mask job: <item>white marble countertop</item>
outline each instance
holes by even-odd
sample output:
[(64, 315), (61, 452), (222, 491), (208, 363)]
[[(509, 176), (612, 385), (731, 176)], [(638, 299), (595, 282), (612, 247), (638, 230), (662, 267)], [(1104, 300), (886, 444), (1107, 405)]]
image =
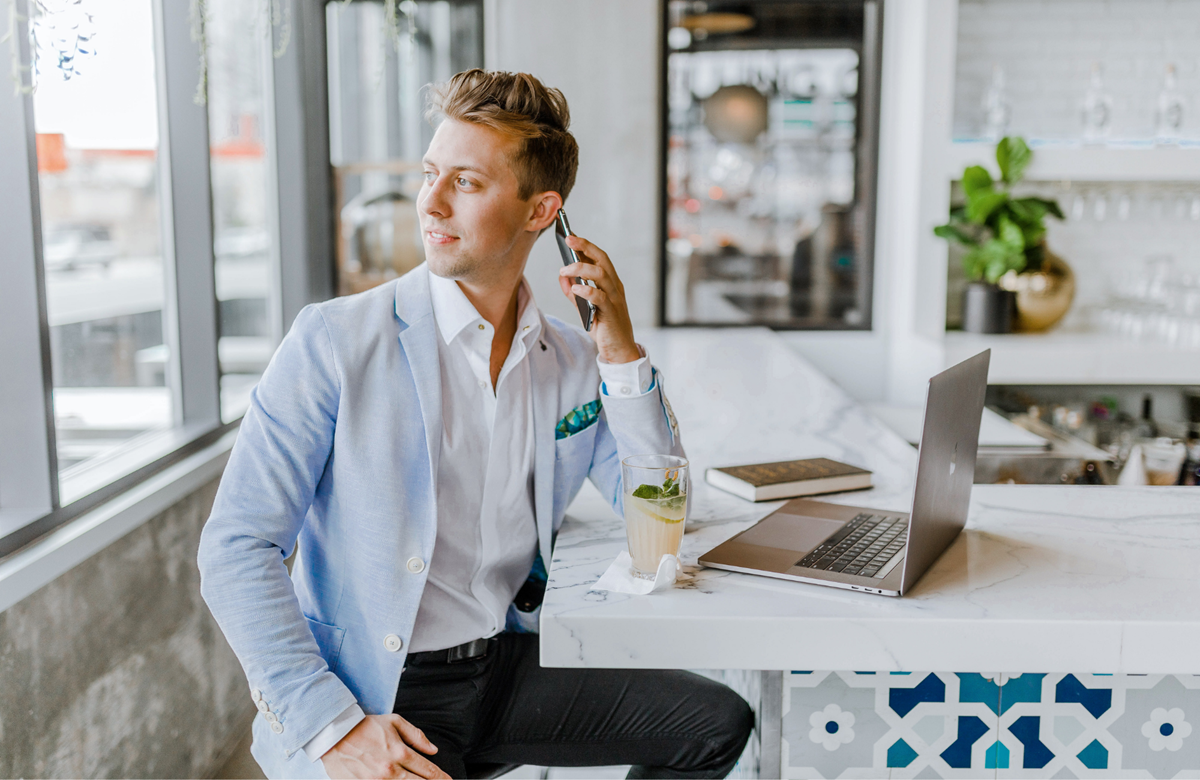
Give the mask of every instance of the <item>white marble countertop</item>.
[[(541, 661), (548, 666), (890, 671), (1158, 673), (1200, 673), (1200, 525), (1200, 491), (1192, 489), (1041, 486), (975, 486), (968, 527), (907, 597), (891, 598), (704, 568), (689, 585), (641, 597), (590, 590), (625, 543), (623, 524), (588, 483), (570, 509), (557, 543), (542, 615)], [(829, 497), (829, 501), (908, 511), (916, 452), (767, 330), (711, 330), (671, 330), (639, 334), (663, 374), (693, 470), (692, 509), (681, 555), (686, 564), (783, 503), (751, 504), (702, 483), (705, 467), (825, 455), (873, 470), (875, 489)]]

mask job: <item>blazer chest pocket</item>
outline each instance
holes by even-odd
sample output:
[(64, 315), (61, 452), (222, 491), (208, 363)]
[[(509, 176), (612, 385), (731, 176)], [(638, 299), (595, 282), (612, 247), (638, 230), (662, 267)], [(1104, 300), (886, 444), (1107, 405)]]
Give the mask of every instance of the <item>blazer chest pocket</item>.
[(326, 661), (331, 672), (336, 672), (337, 664), (345, 633), (345, 629), (319, 622), (305, 616), (306, 621), (319, 649), (322, 656)]
[(560, 461), (568, 461), (586, 455), (589, 461), (594, 448), (596, 434), (598, 427), (594, 422), (589, 426), (566, 437), (557, 439), (555, 443), (556, 459)]

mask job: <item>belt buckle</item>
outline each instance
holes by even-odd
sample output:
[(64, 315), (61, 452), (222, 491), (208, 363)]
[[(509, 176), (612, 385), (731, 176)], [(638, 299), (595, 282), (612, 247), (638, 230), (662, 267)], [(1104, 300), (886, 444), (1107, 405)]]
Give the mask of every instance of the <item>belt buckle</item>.
[(477, 639), (449, 649), (447, 651), (447, 663), (457, 663), (476, 658), (486, 656), (488, 651), (488, 639)]

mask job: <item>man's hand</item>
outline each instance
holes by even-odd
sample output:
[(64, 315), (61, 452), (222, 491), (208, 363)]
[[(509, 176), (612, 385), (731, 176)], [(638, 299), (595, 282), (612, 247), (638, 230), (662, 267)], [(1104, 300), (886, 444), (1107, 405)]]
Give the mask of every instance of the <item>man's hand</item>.
[[(560, 269), (560, 285), (565, 295), (570, 299), (577, 295), (591, 302), (597, 309), (590, 334), (597, 345), (600, 357), (607, 362), (619, 364), (638, 360), (641, 356), (636, 344), (625, 298), (624, 288), (607, 254), (587, 240), (577, 236), (566, 238), (568, 245), (581, 257), (582, 261)], [(592, 281), (596, 288), (574, 282), (576, 277)]]
[(449, 776), (420, 753), (433, 755), (438, 749), (428, 740), (423, 732), (398, 715), (387, 715), (368, 715), (332, 748), (320, 758), (330, 778), (421, 778), (450, 780)]

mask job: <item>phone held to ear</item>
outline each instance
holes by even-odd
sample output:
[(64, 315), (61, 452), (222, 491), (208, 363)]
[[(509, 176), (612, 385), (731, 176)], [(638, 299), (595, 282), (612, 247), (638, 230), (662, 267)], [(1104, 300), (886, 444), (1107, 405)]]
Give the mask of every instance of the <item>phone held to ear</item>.
[[(559, 208), (555, 222), (555, 234), (564, 266), (568, 266), (581, 261), (575, 251), (568, 246), (565, 239), (573, 234), (570, 229), (565, 212)], [(596, 309), (590, 302), (579, 296), (575, 296), (576, 303), (578, 308), (584, 329), (590, 331)], [(575, 278), (576, 283), (589, 285), (594, 287), (595, 285), (579, 277)]]

